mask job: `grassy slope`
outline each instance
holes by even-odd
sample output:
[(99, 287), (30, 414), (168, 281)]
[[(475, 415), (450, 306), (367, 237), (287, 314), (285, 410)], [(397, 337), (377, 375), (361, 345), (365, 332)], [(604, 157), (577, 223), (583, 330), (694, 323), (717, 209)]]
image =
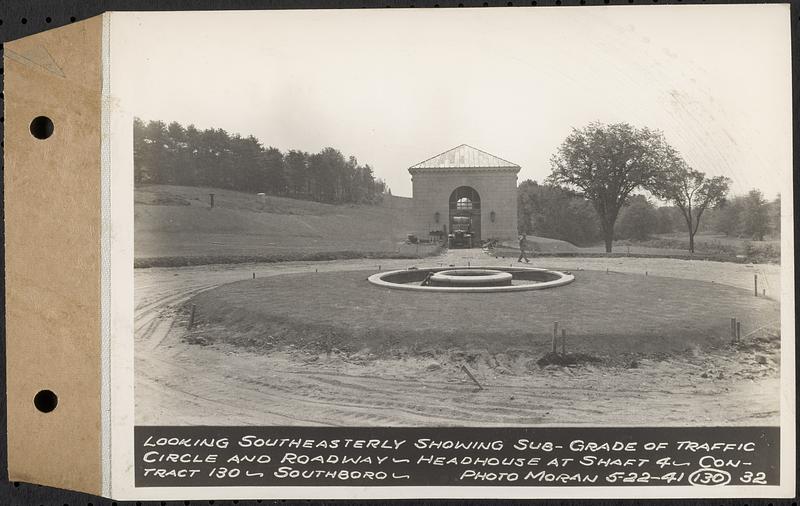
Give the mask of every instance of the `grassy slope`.
[[(136, 187), (135, 194), (135, 256), (138, 265), (183, 265), (239, 261), (352, 258), (368, 252), (376, 256), (417, 256), (416, 247), (401, 244), (412, 229), (412, 199), (388, 196), (381, 205), (333, 205), (269, 196), (264, 204), (257, 195), (221, 189), (159, 185)], [(536, 250), (554, 253), (581, 251), (572, 244), (560, 240), (529, 236), (529, 240)], [(215, 193), (215, 208), (210, 210), (209, 195)], [(422, 249), (421, 254), (430, 253)]]
[[(401, 256), (412, 257), (431, 252), (402, 245), (406, 235), (412, 228), (412, 199), (389, 196), (381, 205), (334, 205), (270, 196), (264, 202), (255, 194), (208, 188), (154, 185), (135, 188), (135, 256), (138, 265), (177, 265), (255, 261), (316, 260), (369, 256)], [(651, 243), (615, 243), (615, 254), (688, 256), (688, 249), (680, 249), (682, 235), (676, 234)], [(580, 248), (565, 241), (529, 235), (529, 247), (534, 254), (596, 255), (605, 253), (602, 245)], [(745, 241), (717, 236), (697, 235), (697, 255), (712, 254), (718, 260), (733, 259), (735, 254), (744, 249)], [(496, 255), (503, 257), (516, 257), (518, 253), (516, 241), (510, 241), (497, 248)], [(209, 195), (212, 191), (215, 195), (215, 208), (210, 210)]]
[[(723, 261), (762, 263), (780, 263), (780, 240), (751, 241), (747, 239), (729, 237), (719, 234), (698, 234), (695, 238), (695, 254), (690, 254), (688, 236), (678, 233), (654, 235), (646, 241), (622, 240), (614, 242), (612, 252), (614, 256), (634, 256), (676, 258), (696, 258)], [(575, 246), (567, 242), (533, 236), (529, 236), (529, 253), (534, 254), (576, 256), (605, 256), (605, 246), (600, 244), (584, 247)], [(518, 246), (510, 242), (506, 242), (494, 253), (499, 257), (517, 257), (519, 253)], [(755, 253), (748, 252), (748, 245), (752, 248)]]
[[(401, 241), (411, 228), (411, 199), (390, 196), (381, 205), (333, 205), (269, 196), (264, 203), (254, 194), (216, 189), (159, 185), (140, 187), (135, 190), (135, 258), (140, 259), (159, 257), (186, 257), (275, 255), (290, 256), (299, 252), (308, 253), (353, 251), (376, 252), (396, 252)], [(209, 206), (209, 194), (215, 192), (215, 206), (212, 211)]]

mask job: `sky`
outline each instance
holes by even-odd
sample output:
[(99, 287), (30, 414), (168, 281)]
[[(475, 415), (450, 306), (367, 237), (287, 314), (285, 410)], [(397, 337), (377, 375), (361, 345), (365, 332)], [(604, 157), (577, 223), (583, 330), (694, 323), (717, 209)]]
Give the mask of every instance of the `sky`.
[(543, 181), (550, 172), (550, 158), (571, 130), (594, 122), (622, 122), (660, 130), (691, 166), (708, 174), (730, 176), (734, 194), (758, 188), (769, 198), (791, 191), (791, 129), (790, 24), (788, 5), (753, 5), (646, 6), (192, 12), (172, 13), (114, 13), (111, 23), (111, 95), (129, 113), (146, 120), (156, 119), (256, 136), (266, 146), (316, 152), (329, 145), (370, 165), (397, 195), (411, 196), (410, 166), (461, 144), (469, 144), (522, 166), (518, 179)]

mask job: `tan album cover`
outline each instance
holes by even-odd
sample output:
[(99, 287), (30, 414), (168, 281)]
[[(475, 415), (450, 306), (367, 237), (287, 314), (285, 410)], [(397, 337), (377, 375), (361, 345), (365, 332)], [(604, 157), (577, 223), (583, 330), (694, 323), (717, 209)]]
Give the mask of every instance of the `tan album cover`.
[(339, 498), (773, 498), (793, 496), (795, 488), (795, 338), (790, 21), (788, 4), (736, 5), (175, 12), (113, 12), (5, 44), (5, 186), (8, 455), (9, 479), (89, 492), (120, 500)]

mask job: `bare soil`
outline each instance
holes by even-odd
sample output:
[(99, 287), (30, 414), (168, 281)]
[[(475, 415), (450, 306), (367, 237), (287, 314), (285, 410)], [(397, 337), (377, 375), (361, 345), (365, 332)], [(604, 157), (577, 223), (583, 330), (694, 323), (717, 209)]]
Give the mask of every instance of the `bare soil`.
[[(636, 357), (613, 364), (585, 360), (570, 364), (536, 364), (535, 356), (487, 349), (473, 356), (466, 350), (442, 348), (439, 353), (386, 355), (366, 351), (312, 350), (286, 345), (266, 352), (223, 342), (192, 342), (183, 307), (193, 296), (227, 283), (285, 273), (304, 273), (377, 269), (376, 261), (350, 261), (136, 269), (136, 339), (135, 343), (136, 417), (137, 424), (378, 425), (400, 426), (447, 425), (740, 425), (777, 423), (779, 411), (779, 336), (776, 326), (768, 321), (763, 328), (748, 328), (740, 345), (722, 344), (713, 348), (695, 347), (679, 352)], [(532, 263), (555, 268), (626, 272), (686, 279), (702, 279), (747, 290), (752, 284), (753, 267), (739, 264), (662, 259), (538, 258)], [(489, 265), (497, 261), (473, 249), (419, 262), (418, 266), (469, 262), (473, 265)], [(779, 291), (780, 266), (759, 266), (760, 276), (774, 300)], [(381, 261), (383, 269), (408, 267), (408, 260)], [(465, 364), (484, 388), (480, 391), (460, 368)]]
[[(554, 322), (558, 322), (558, 331), (565, 331), (565, 351), (596, 355), (609, 365), (625, 364), (633, 357), (666, 357), (700, 348), (706, 352), (727, 345), (731, 340), (730, 317), (736, 317), (748, 330), (779, 321), (779, 306), (773, 301), (737, 288), (711, 282), (602, 271), (574, 271), (575, 282), (557, 289), (487, 294), (423, 293), (388, 289), (370, 284), (366, 279), (374, 270), (288, 274), (238, 281), (195, 295), (184, 307), (184, 327), (188, 321), (189, 306), (194, 306), (193, 328), (184, 339), (201, 344), (230, 344), (254, 351), (269, 352), (291, 346), (312, 353), (335, 351), (381, 358), (411, 356), (447, 356), (460, 352), (468, 363), (484, 352), (524, 359), (539, 358), (551, 349)], [(556, 343), (561, 350), (560, 332)]]

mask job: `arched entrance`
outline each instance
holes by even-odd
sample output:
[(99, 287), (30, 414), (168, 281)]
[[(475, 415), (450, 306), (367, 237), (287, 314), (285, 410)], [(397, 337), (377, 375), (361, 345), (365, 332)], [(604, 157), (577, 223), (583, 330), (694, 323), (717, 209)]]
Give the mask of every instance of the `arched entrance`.
[(481, 238), (481, 221), (480, 196), (474, 188), (466, 186), (462, 186), (455, 189), (451, 194), (449, 200), (449, 219), (450, 227), (449, 242), (451, 247), (470, 247), (479, 245)]

